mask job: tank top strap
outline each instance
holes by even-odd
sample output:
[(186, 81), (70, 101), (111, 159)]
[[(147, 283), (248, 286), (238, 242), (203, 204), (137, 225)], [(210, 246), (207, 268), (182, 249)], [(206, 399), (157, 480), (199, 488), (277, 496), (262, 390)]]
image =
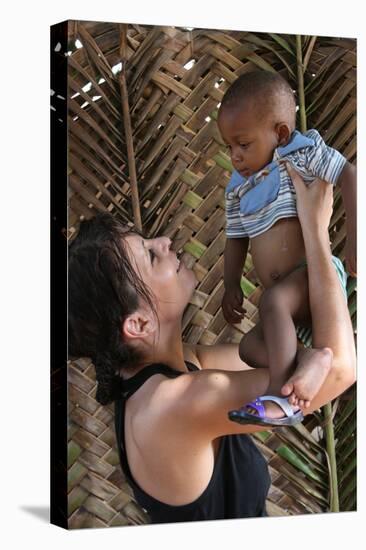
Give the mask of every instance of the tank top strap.
[(200, 370), (196, 365), (188, 361), (185, 361), (185, 363), (189, 371), (196, 371)]
[(156, 374), (162, 374), (170, 378), (174, 378), (181, 373), (163, 364), (154, 364), (146, 367), (135, 375), (127, 379), (123, 380), (121, 384), (122, 392), (122, 398), (127, 399), (131, 396), (152, 376)]
[[(174, 378), (182, 374), (182, 371), (178, 371), (164, 364), (153, 364), (146, 367), (140, 371), (135, 375), (128, 379), (121, 381), (122, 394), (121, 397), (127, 399), (131, 396), (152, 376), (156, 374), (162, 374), (170, 378)], [(187, 361), (186, 365), (189, 371), (199, 370), (197, 366)]]

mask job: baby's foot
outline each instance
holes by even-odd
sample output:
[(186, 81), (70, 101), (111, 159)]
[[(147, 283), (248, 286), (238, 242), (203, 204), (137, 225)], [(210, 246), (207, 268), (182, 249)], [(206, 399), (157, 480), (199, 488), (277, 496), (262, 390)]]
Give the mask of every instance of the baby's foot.
[(324, 381), (327, 376), (331, 366), (333, 355), (331, 348), (313, 349), (300, 349), (297, 356), (298, 364), (294, 373), (282, 388), (281, 391), (282, 395), (288, 396), (288, 400), (291, 405), (303, 408), (309, 407), (311, 401), (319, 391)]

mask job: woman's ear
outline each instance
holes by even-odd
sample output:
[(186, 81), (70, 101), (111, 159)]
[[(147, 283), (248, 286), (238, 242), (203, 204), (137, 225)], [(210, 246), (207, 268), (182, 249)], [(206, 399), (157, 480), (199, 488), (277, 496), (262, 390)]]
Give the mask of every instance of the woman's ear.
[(143, 311), (139, 310), (127, 316), (122, 325), (122, 333), (125, 339), (129, 340), (137, 338), (144, 338), (150, 335), (155, 332), (157, 324), (156, 320), (151, 313), (147, 313)]
[(283, 146), (287, 144), (289, 140), (291, 135), (291, 131), (288, 124), (284, 122), (281, 122), (276, 125), (276, 131), (278, 140), (278, 144), (279, 146)]

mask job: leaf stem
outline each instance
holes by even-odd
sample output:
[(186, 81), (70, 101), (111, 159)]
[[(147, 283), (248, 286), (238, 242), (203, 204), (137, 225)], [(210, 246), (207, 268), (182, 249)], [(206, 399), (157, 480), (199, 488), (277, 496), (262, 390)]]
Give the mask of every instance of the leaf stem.
[(302, 133), (306, 132), (307, 128), (306, 119), (305, 98), (304, 85), (304, 73), (302, 57), (302, 50), (301, 35), (296, 35), (296, 50), (297, 64), (298, 86), (299, 109), (300, 119), (300, 129)]

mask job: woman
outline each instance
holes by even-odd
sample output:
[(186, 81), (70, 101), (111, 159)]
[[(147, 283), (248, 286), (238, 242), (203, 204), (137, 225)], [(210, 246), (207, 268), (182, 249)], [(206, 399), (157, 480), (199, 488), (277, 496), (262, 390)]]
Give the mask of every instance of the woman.
[[(116, 432), (122, 468), (141, 506), (147, 510), (153, 523), (260, 516), (265, 514), (265, 501), (270, 481), (265, 461), (247, 434), (263, 428), (238, 424), (229, 420), (228, 412), (264, 393), (269, 382), (268, 369), (252, 369), (240, 360), (237, 345), (229, 344), (206, 346), (183, 344), (181, 333), (182, 314), (196, 286), (195, 274), (184, 265), (171, 250), (169, 238), (145, 239), (135, 233), (126, 233), (112, 217), (104, 215), (84, 224), (71, 247), (69, 265), (69, 328), (70, 352), (74, 355), (88, 355), (94, 359), (98, 384), (97, 399), (103, 404), (116, 400)], [(303, 230), (308, 266), (314, 349), (301, 352), (297, 369), (283, 389), (284, 395), (291, 395), (293, 383), (309, 384), (315, 369), (324, 369), (325, 380), (319, 392), (306, 409), (307, 414), (339, 395), (355, 381), (355, 354), (352, 329), (346, 304), (332, 263), (327, 230), (331, 213), (332, 187), (320, 181), (306, 188), (300, 177), (289, 167), (297, 193), (299, 217)], [(285, 414), (273, 403), (266, 412), (267, 416), (278, 417)]]

